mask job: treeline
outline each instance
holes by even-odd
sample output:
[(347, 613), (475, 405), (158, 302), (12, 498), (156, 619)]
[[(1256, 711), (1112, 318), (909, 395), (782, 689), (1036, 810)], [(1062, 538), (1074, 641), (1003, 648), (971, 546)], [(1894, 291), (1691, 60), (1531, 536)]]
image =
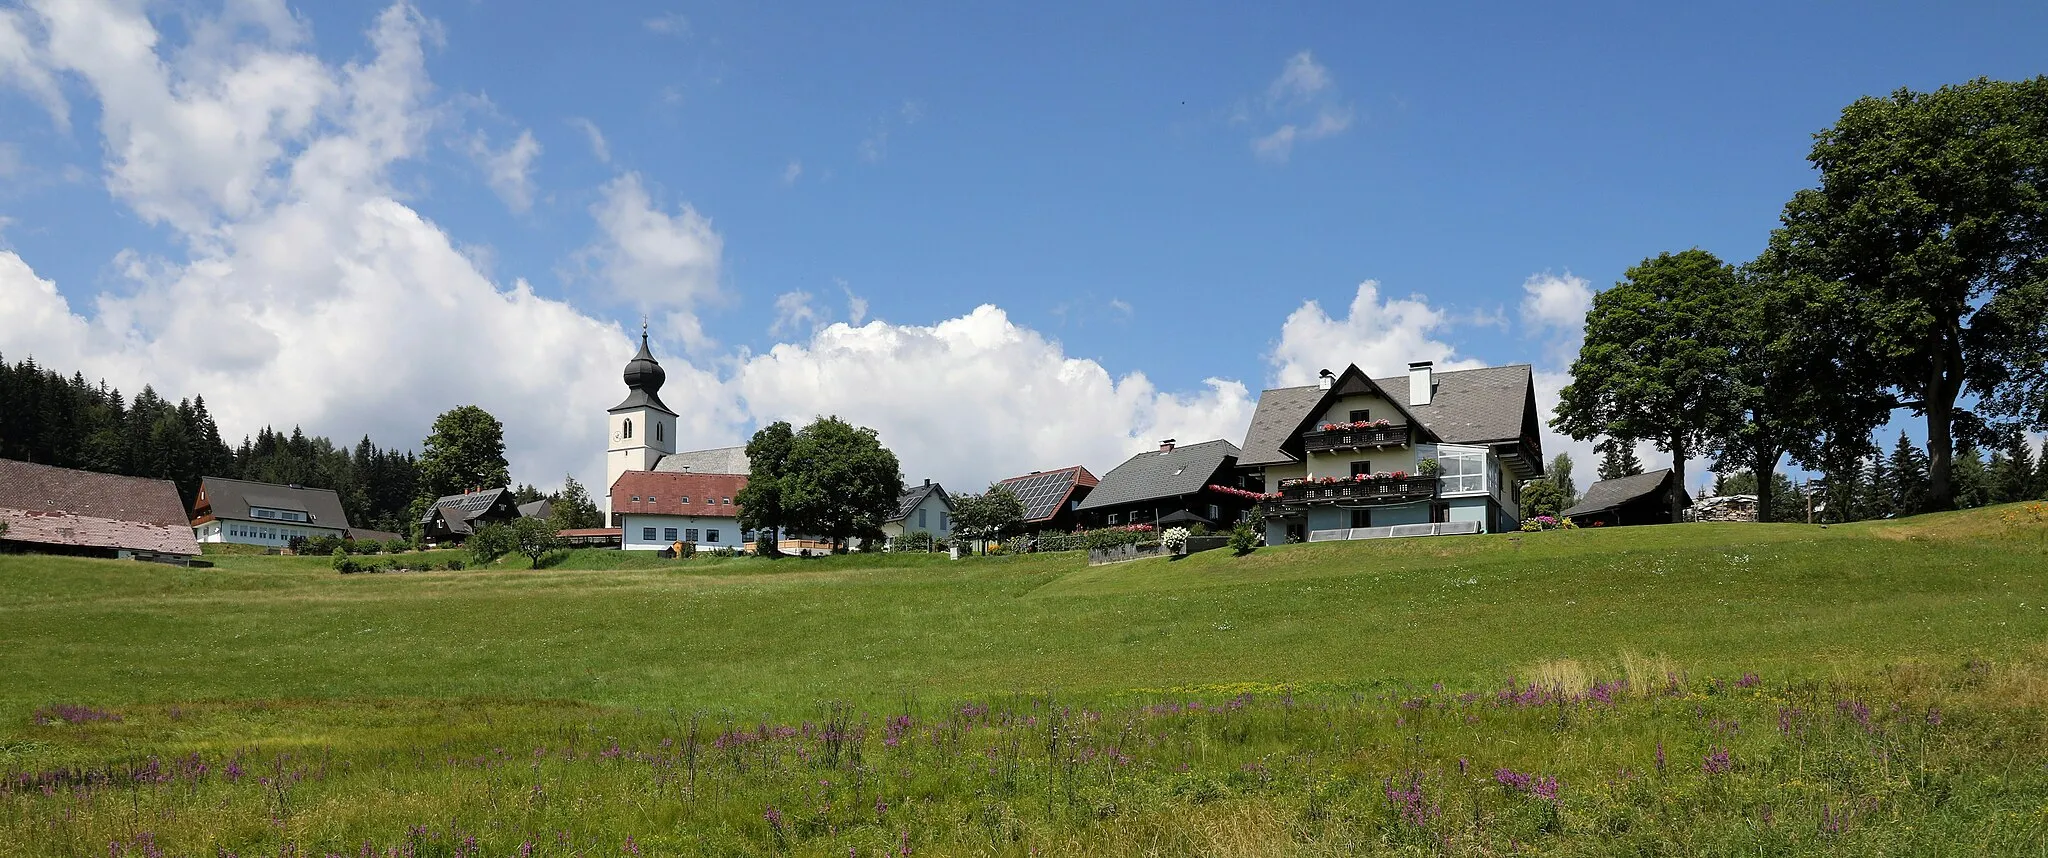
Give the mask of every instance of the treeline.
[[(2048, 204), (2048, 76), (2015, 82), (1981, 79), (1924, 93), (1901, 90), (1887, 97), (1859, 99), (1817, 136), (1809, 155), (1820, 181), (1788, 201), (1763, 253), (1737, 266), (1698, 248), (1649, 257), (1593, 300), (1581, 348), (1552, 425), (1575, 438), (1650, 442), (1671, 455), (1681, 484), (1688, 457), (1705, 457), (1716, 471), (1773, 474), (1786, 459), (1825, 476), (1835, 504), (1861, 517), (1947, 509), (1998, 497), (1985, 449), (2005, 456), (2004, 470), (2017, 475), (2024, 431), (2048, 429)], [(1928, 446), (1921, 463), (1883, 457), (1873, 434), (1901, 409), (1923, 419)], [(1762, 480), (1756, 490), (1766, 518), (1776, 511), (1774, 480)]]
[(130, 400), (103, 381), (90, 383), (77, 371), (68, 377), (36, 364), (32, 358), (10, 364), (0, 356), (0, 457), (76, 469), (173, 481), (189, 510), (204, 476), (213, 476), (336, 490), (354, 526), (405, 533), (412, 528), (408, 513), (422, 489), (420, 462), (412, 452), (378, 447), (366, 436), (350, 448), (294, 428), (288, 433), (267, 427), (230, 449), (201, 396), (170, 403), (147, 385)]

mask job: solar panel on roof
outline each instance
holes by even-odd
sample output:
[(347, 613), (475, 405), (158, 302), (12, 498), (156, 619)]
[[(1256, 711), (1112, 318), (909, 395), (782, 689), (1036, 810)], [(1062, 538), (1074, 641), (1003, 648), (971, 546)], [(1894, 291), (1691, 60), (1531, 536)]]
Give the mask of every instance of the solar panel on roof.
[(1079, 473), (1073, 469), (1064, 470), (1012, 478), (1001, 483), (1019, 497), (1026, 520), (1036, 520), (1048, 518), (1057, 512), (1060, 502), (1068, 495), (1077, 479)]

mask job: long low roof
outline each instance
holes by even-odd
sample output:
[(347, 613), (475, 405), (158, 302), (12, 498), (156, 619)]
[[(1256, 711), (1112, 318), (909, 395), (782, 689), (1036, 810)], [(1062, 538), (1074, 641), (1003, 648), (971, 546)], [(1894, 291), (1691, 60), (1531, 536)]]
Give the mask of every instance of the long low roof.
[(0, 515), (9, 525), (3, 539), (16, 542), (194, 555), (200, 551), (176, 487), (169, 481), (91, 472), (11, 460), (0, 460)]
[[(1672, 469), (1666, 468), (1614, 479), (1595, 482), (1575, 505), (1559, 514), (1566, 517), (1580, 516), (1613, 509), (1627, 503), (1659, 492), (1665, 489), (1673, 474)], [(1681, 505), (1690, 505), (1690, 497), (1681, 493)]]

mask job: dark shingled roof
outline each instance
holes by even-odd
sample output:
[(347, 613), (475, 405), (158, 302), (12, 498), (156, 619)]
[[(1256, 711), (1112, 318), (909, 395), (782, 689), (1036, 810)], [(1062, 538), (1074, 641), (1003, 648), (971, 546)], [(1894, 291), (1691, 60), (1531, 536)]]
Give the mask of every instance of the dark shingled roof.
[(1176, 448), (1169, 452), (1150, 451), (1136, 455), (1102, 476), (1100, 483), (1077, 508), (1086, 510), (1160, 498), (1176, 497), (1200, 492), (1220, 467), (1235, 462), (1240, 450), (1228, 441), (1215, 440)]
[(192, 555), (201, 553), (175, 485), (168, 481), (82, 471), (11, 460), (0, 460), (0, 520), (8, 523), (7, 531), (0, 539), (17, 542)]
[[(1587, 515), (1612, 509), (1634, 500), (1666, 490), (1674, 472), (1667, 468), (1615, 479), (1598, 481), (1590, 486), (1578, 503), (1559, 514), (1566, 517)], [(1690, 505), (1691, 498), (1682, 494), (1684, 505)]]
[(895, 513), (886, 521), (891, 522), (905, 521), (929, 495), (936, 493), (949, 510), (953, 507), (950, 498), (939, 483), (929, 483), (906, 487), (899, 497), (899, 505)]
[(258, 519), (251, 513), (251, 506), (309, 513), (311, 526), (347, 530), (351, 528), (337, 493), (333, 489), (315, 488), (295, 488), (290, 486), (209, 476), (202, 479), (201, 494), (195, 505), (202, 509), (209, 509), (214, 519), (274, 523), (275, 519)]
[(1048, 521), (1058, 514), (1077, 488), (1093, 488), (1099, 484), (1100, 480), (1081, 465), (1003, 479), (999, 484), (1017, 495), (1024, 508), (1023, 520), (1029, 523)]
[[(428, 509), (420, 520), (421, 525), (430, 522), (437, 510), (443, 511), (451, 529), (467, 533), (466, 524), (469, 520), (491, 508), (501, 495), (508, 494), (511, 490), (501, 487), (438, 498)], [(465, 525), (458, 530), (458, 525)]]
[[(1408, 375), (1371, 380), (1445, 443), (1464, 444), (1514, 440), (1520, 437), (1532, 381), (1531, 367), (1526, 364), (1459, 370), (1435, 370), (1435, 391), (1430, 405), (1408, 406)], [(1321, 400), (1324, 391), (1315, 385), (1263, 390), (1245, 442), (1239, 466), (1275, 465), (1296, 461), (1292, 456), (1281, 451), (1281, 446)]]

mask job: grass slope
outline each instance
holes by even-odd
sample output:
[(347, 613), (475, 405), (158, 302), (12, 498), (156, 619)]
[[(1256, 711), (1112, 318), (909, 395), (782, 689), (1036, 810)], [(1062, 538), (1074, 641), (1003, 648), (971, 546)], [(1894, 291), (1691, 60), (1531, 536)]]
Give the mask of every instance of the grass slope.
[(322, 559), (224, 555), (207, 571), (63, 558), (0, 556), (0, 854), (63, 855), (934, 854), (1839, 854), (2035, 854), (2048, 848), (2048, 538), (2009, 508), (1837, 527), (1711, 525), (1299, 546), (1088, 568), (1077, 554), (951, 561), (925, 555), (673, 561), (616, 552), (572, 552), (550, 568), (339, 576)]

